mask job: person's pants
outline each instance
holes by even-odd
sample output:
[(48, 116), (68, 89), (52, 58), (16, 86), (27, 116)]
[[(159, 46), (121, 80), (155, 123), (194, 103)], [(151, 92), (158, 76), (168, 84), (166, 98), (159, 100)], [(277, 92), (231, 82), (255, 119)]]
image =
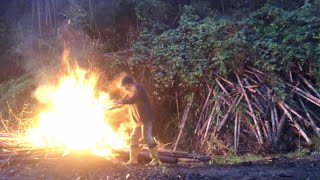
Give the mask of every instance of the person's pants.
[(139, 140), (142, 133), (142, 136), (146, 144), (148, 145), (149, 149), (156, 147), (156, 144), (153, 138), (152, 133), (152, 122), (146, 122), (141, 125), (139, 124), (135, 124), (135, 126), (132, 132), (130, 140), (131, 140), (131, 147), (136, 148), (139, 146)]

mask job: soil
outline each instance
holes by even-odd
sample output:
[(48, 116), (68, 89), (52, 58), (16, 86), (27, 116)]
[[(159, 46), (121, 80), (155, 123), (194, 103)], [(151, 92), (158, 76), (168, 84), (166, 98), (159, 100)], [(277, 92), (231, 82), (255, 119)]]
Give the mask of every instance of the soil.
[(244, 162), (236, 164), (215, 165), (209, 164), (179, 164), (175, 165), (169, 164), (164, 164), (160, 166), (154, 166), (150, 167), (143, 164), (127, 166), (123, 165), (120, 160), (106, 160), (101, 158), (85, 157), (73, 157), (71, 156), (58, 159), (32, 159), (22, 158), (19, 160), (2, 163), (0, 171), (0, 180), (13, 179), (73, 179), (77, 180), (88, 179), (146, 179), (150, 180), (157, 179), (167, 179), (172, 180), (181, 179), (185, 180), (200, 179), (288, 179), (320, 179), (320, 155), (311, 156), (296, 158), (292, 158), (268, 159), (260, 161), (251, 162)]

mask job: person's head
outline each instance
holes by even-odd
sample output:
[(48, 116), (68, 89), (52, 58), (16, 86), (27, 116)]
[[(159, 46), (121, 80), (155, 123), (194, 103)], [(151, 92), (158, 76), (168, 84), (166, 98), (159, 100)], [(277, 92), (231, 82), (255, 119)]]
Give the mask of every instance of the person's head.
[(135, 83), (133, 79), (132, 77), (131, 79), (131, 77), (127, 75), (123, 77), (120, 84), (121, 84), (122, 88), (123, 86), (128, 92), (134, 84)]

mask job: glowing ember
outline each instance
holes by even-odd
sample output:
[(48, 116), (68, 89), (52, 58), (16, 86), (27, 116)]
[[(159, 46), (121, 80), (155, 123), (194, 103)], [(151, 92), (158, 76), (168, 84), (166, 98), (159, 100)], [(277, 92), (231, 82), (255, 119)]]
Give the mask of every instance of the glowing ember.
[(42, 85), (36, 90), (35, 95), (39, 101), (47, 106), (38, 116), (38, 120), (36, 126), (28, 131), (28, 137), (34, 145), (44, 147), (62, 147), (68, 150), (83, 150), (105, 155), (110, 155), (112, 148), (120, 148), (126, 146), (127, 135), (124, 131), (124, 128), (120, 128), (116, 133), (107, 123), (105, 115), (105, 109), (112, 106), (108, 93), (96, 92), (95, 88), (98, 79), (96, 75), (85, 70), (76, 65), (71, 67), (68, 60), (68, 52), (66, 51), (63, 57), (63, 66), (65, 73), (59, 79), (58, 84)]

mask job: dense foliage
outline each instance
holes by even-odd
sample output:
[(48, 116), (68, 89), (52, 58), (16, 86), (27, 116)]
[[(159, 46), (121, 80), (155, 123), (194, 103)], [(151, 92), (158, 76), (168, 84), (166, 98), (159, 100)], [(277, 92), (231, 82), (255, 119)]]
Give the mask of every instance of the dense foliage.
[[(193, 92), (197, 93), (193, 111), (194, 121), (186, 128), (186, 137), (190, 139), (197, 123), (201, 121), (201, 112), (206, 106), (203, 101), (208, 93), (203, 87), (217, 87), (215, 79), (220, 76), (237, 82), (235, 75), (244, 71), (246, 66), (254, 66), (266, 73), (264, 81), (273, 90), (268, 90), (278, 99), (288, 101), (296, 106), (300, 102), (295, 103), (286, 86), (286, 82), (295, 80), (298, 76), (292, 76), (292, 72), (305, 74), (319, 90), (319, 32), (319, 6), (315, 3), (296, 1), (288, 4), (281, 1), (268, 1), (255, 8), (238, 10), (233, 9), (234, 6), (229, 6), (227, 10), (230, 14), (221, 14), (221, 9), (216, 9), (207, 2), (202, 1), (183, 5), (175, 15), (177, 20), (170, 23), (166, 20), (166, 16), (148, 19), (149, 15), (143, 16), (140, 34), (131, 51), (133, 55), (130, 60), (129, 66), (138, 72), (142, 64), (151, 66), (151, 76), (156, 93), (154, 95), (160, 97), (165, 104), (175, 102), (161, 97), (167, 96), (171, 92), (174, 99), (173, 92), (182, 92), (181, 100), (185, 99), (185, 103), (190, 100), (189, 95)], [(230, 141), (230, 137), (216, 137), (213, 131), (212, 138), (208, 142), (208, 147), (212, 149), (218, 148), (222, 149), (227, 147), (234, 146)], [(260, 126), (241, 112), (248, 106), (240, 103), (235, 113), (235, 117), (240, 113), (241, 118), (246, 119), (250, 126)], [(224, 136), (230, 133), (234, 127), (229, 124), (223, 134)], [(258, 115), (264, 122), (272, 117), (268, 113), (262, 116)], [(230, 114), (223, 112), (219, 114), (220, 120)], [(161, 8), (163, 12), (170, 12), (162, 3)], [(270, 141), (275, 145), (279, 142), (272, 137)], [(255, 95), (251, 96), (252, 100), (257, 102)], [(213, 129), (221, 128), (217, 125), (212, 125)], [(216, 95), (209, 104), (213, 105)], [(222, 94), (218, 87), (216, 94)], [(226, 111), (224, 107), (220, 107), (220, 111)], [(261, 124), (261, 129), (268, 128)], [(193, 141), (187, 140), (186, 145)], [(153, 2), (153, 6), (160, 5)], [(225, 97), (231, 97), (230, 93)], [(219, 142), (220, 138), (224, 143)], [(307, 132), (309, 127), (305, 127)], [(173, 14), (167, 13), (168, 16)]]

